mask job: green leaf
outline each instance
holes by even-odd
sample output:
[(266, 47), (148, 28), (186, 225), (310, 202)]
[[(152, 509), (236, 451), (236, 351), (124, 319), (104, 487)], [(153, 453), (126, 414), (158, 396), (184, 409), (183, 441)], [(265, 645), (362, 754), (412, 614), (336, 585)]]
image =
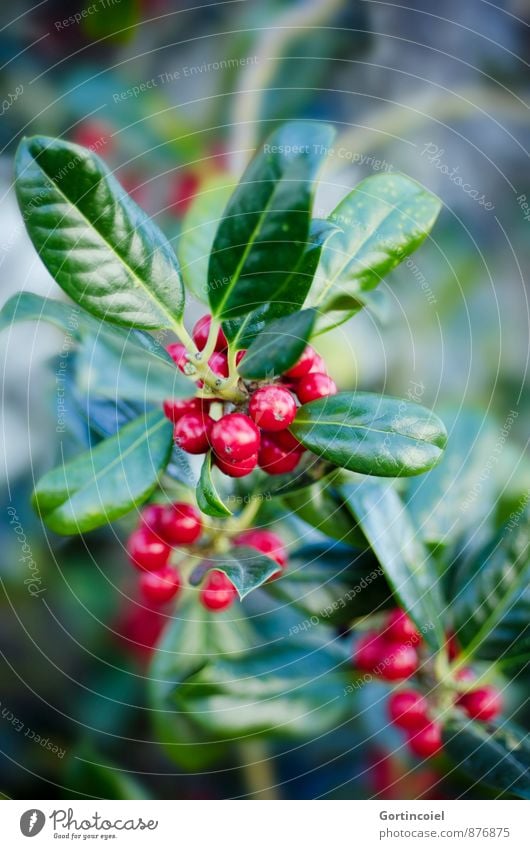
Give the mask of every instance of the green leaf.
[(176, 258), (163, 234), (130, 198), (99, 157), (86, 149), (70, 143), (41, 136), (22, 139), (16, 155), (16, 192), (28, 232), (40, 257), (61, 288), (80, 306), (101, 319), (121, 325), (148, 329), (177, 327), (183, 311), (184, 295)]
[[(366, 539), (358, 527), (350, 511), (345, 503), (344, 497), (334, 483), (334, 479), (328, 477), (325, 481), (316, 483), (309, 488), (286, 495), (284, 500), (288, 507), (301, 519), (326, 536), (352, 546), (367, 547)], [(335, 477), (339, 478), (336, 471)]]
[(364, 179), (336, 208), (330, 216), (330, 220), (342, 228), (326, 245), (321, 262), (321, 269), (307, 305), (318, 307), (321, 312), (340, 311), (346, 319), (363, 307), (363, 293), (376, 287), (383, 277), (420, 245), (430, 231), (441, 208), (441, 202), (417, 182), (401, 174), (381, 174)]
[(216, 232), (224, 210), (235, 188), (235, 182), (228, 173), (213, 177), (201, 183), (199, 192), (193, 200), (183, 220), (180, 234), (177, 245), (177, 253), (180, 263), (182, 277), (186, 286), (199, 301), (208, 304), (208, 264)]
[(442, 422), (431, 412), (416, 403), (370, 393), (343, 393), (313, 401), (300, 407), (290, 430), (306, 448), (341, 467), (365, 474), (396, 477), (419, 474), (431, 468), (440, 460), (446, 441), (446, 433)]
[(279, 571), (279, 566), (273, 559), (260, 553), (255, 549), (243, 546), (236, 546), (228, 553), (209, 558), (207, 562), (208, 572), (211, 568), (224, 572), (235, 586), (242, 601), (248, 594), (262, 585), (271, 577)]
[(225, 505), (217, 491), (212, 478), (212, 455), (209, 451), (204, 459), (199, 480), (196, 489), (196, 494), (197, 504), (200, 510), (207, 515), (215, 517), (227, 517), (232, 515), (232, 511)]
[(220, 319), (236, 318), (267, 301), (274, 300), (276, 292), (282, 287), (286, 275), (295, 269), (306, 250), (309, 236), (314, 177), (323, 156), (318, 148), (328, 149), (333, 133), (332, 127), (315, 123), (298, 122), (284, 125), (271, 135), (249, 165), (228, 204), (214, 241), (208, 272), (208, 295), (213, 315)]
[(282, 374), (299, 360), (310, 338), (316, 317), (316, 312), (312, 310), (303, 310), (292, 315), (281, 318), (269, 324), (259, 334), (249, 348), (239, 367), (239, 372), (242, 377), (250, 379), (270, 378)]
[(112, 437), (100, 443), (96, 447), (46, 474), (40, 479), (33, 493), (34, 506), (49, 527), (59, 534), (76, 534), (91, 530), (119, 518), (144, 502), (156, 487), (160, 474), (168, 463), (172, 444), (172, 425), (160, 411), (154, 411), (126, 425)]
[(518, 663), (530, 658), (530, 561), (528, 555), (530, 531), (530, 511), (527, 507), (525, 512), (507, 524), (497, 536), (483, 547), (468, 554), (455, 570), (452, 608), (453, 624), (458, 640), (463, 648), (465, 657), (474, 656), (486, 660), (506, 663), (512, 659)]
[(43, 321), (54, 325), (77, 340), (80, 338), (80, 321), (79, 308), (69, 303), (65, 303), (52, 299), (46, 298), (34, 293), (21, 291), (7, 300), (0, 311), (0, 331), (15, 323), (29, 321)]
[(439, 616), (444, 608), (434, 566), (415, 529), (400, 498), (392, 485), (366, 479), (358, 483), (342, 484), (340, 490), (359, 527), (366, 537), (401, 605), (410, 615), (428, 644), (436, 651), (445, 643), (444, 625)]
[(443, 730), (444, 750), (464, 772), (474, 780), (479, 781), (497, 790), (525, 799), (530, 799), (530, 741), (527, 732), (513, 724), (503, 723), (497, 726), (462, 719), (452, 718), (445, 726)]

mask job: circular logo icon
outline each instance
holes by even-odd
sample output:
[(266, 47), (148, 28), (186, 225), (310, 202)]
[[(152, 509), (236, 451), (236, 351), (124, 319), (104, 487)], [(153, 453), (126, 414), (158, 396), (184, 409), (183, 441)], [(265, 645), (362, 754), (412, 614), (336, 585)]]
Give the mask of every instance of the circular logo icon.
[(44, 813), (37, 809), (30, 809), (23, 813), (20, 819), (20, 829), (23, 835), (27, 837), (33, 837), (40, 833), (45, 824), (46, 818)]

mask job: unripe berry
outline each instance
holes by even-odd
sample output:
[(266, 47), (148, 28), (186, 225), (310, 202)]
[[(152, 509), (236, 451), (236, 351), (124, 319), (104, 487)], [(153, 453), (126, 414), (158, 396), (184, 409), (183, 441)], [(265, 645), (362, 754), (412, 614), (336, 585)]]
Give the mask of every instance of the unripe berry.
[(488, 685), (481, 687), (464, 694), (458, 699), (458, 703), (470, 718), (485, 722), (493, 719), (501, 713), (502, 709), (502, 698), (500, 693), (495, 687)]
[(283, 570), (287, 564), (287, 553), (284, 546), (283, 541), (277, 534), (271, 531), (262, 529), (249, 529), (236, 536), (233, 541), (236, 546), (247, 546), (253, 548), (275, 560)]
[(294, 397), (285, 387), (274, 385), (259, 388), (253, 395), (249, 405), (249, 413), (254, 422), (262, 429), (266, 431), (281, 431), (287, 428), (293, 421), (296, 415), (297, 407)]
[(249, 457), (233, 463), (215, 456), (215, 462), (218, 468), (226, 475), (233, 478), (238, 478), (246, 476), (252, 472), (256, 468), (258, 461), (258, 454), (254, 454)]
[(316, 353), (312, 347), (306, 346), (300, 358), (294, 366), (293, 366), (284, 373), (284, 377), (295, 379), (298, 379), (309, 373), (315, 361)]
[(213, 424), (211, 435), (211, 443), (214, 451), (218, 458), (233, 463), (237, 463), (250, 457), (258, 452), (260, 441), (259, 430), (251, 419), (243, 413), (231, 413), (223, 417)]
[(384, 635), (387, 640), (398, 642), (409, 642), (416, 643), (421, 640), (421, 636), (413, 622), (403, 610), (397, 609), (389, 612), (386, 622), (386, 626), (384, 630)]
[(128, 554), (131, 561), (136, 567), (142, 570), (155, 571), (162, 569), (167, 563), (171, 550), (169, 545), (162, 539), (145, 527), (140, 527), (130, 535), (127, 545)]
[(176, 504), (166, 505), (160, 521), (161, 533), (164, 539), (174, 545), (190, 545), (197, 541), (202, 532), (202, 521), (199, 513), (197, 509), (191, 505), (186, 503), (174, 503)]
[(185, 372), (185, 367), (189, 360), (187, 349), (182, 343), (172, 343), (165, 348), (179, 369), (183, 372)]
[(428, 722), (424, 727), (411, 734), (408, 740), (409, 749), (416, 755), (424, 758), (433, 756), (441, 750), (442, 746), (442, 741), (441, 728), (439, 724), (434, 722)]
[(209, 449), (209, 436), (213, 424), (213, 420), (209, 416), (202, 413), (187, 413), (181, 417), (175, 426), (174, 431), (174, 442), (184, 451), (191, 454), (205, 454)]
[[(192, 333), (193, 340), (199, 350), (203, 350), (206, 345), (208, 339), (212, 318), (208, 313), (199, 319), (194, 326)], [(222, 351), (226, 349), (228, 345), (228, 342), (221, 327), (219, 329), (214, 351)]]
[(231, 605), (237, 594), (235, 587), (226, 575), (222, 572), (218, 570), (212, 570), (207, 575), (201, 588), (199, 597), (202, 604), (208, 609), (214, 611), (219, 611), (225, 609)]
[(294, 470), (300, 461), (301, 455), (299, 451), (284, 451), (272, 437), (262, 435), (261, 444), (258, 456), (258, 462), (261, 469), (271, 475), (278, 475), (288, 473)]
[(179, 572), (172, 566), (168, 565), (157, 572), (146, 572), (141, 576), (139, 585), (140, 591), (145, 599), (156, 606), (165, 604), (174, 598), (178, 593), (181, 588), (181, 580)]
[(188, 413), (207, 413), (209, 408), (210, 402), (209, 400), (197, 398), (193, 398), (184, 400), (178, 399), (166, 399), (163, 403), (163, 407), (164, 413), (168, 419), (176, 424), (182, 416)]
[(406, 730), (411, 730), (419, 728), (423, 726), (428, 722), (427, 711), (427, 703), (424, 697), (418, 692), (411, 690), (403, 690), (391, 694), (388, 701), (388, 709), (390, 721), (397, 726)]
[(312, 372), (299, 380), (296, 391), (301, 404), (305, 404), (322, 397), (336, 394), (337, 388), (333, 380), (325, 374)]

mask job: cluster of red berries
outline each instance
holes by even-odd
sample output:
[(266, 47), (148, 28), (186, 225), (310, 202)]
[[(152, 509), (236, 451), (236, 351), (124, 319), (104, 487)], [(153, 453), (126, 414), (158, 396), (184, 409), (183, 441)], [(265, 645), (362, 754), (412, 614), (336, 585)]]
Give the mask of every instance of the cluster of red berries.
[[(212, 449), (216, 465), (227, 475), (236, 478), (246, 476), (258, 466), (267, 473), (273, 475), (288, 473), (296, 468), (305, 449), (288, 430), (297, 413), (297, 399), (301, 404), (336, 393), (337, 387), (327, 373), (324, 360), (308, 345), (298, 362), (283, 374), (278, 382), (258, 385), (254, 383), (247, 384), (248, 398), (240, 408), (225, 404), (219, 399), (206, 399), (197, 397), (187, 400), (167, 400), (164, 404), (164, 413), (174, 424), (174, 440), (180, 448), (190, 454), (202, 454)], [(207, 362), (213, 373), (222, 378), (228, 377), (227, 339), (220, 328), (215, 350)], [(168, 346), (168, 351), (176, 364), (184, 373), (193, 374), (193, 365), (184, 344), (176, 343)], [(193, 339), (198, 349), (203, 351), (209, 335), (211, 316), (205, 315), (194, 326)], [(213, 403), (222, 404), (220, 417), (215, 418), (211, 415)], [(246, 351), (238, 351), (236, 365), (240, 363)]]
[[(182, 577), (177, 567), (170, 563), (174, 548), (185, 549), (198, 544), (205, 531), (199, 511), (190, 504), (179, 502), (171, 504), (151, 504), (142, 511), (139, 525), (129, 538), (127, 548), (130, 560), (141, 572), (139, 584), (140, 593), (145, 601), (155, 607), (161, 607), (176, 598), (182, 588)], [(272, 531), (260, 529), (249, 529), (238, 534), (232, 538), (232, 545), (250, 547), (269, 557), (277, 563), (279, 568), (273, 578), (278, 577), (287, 565), (287, 554), (281, 538)], [(212, 569), (206, 575), (199, 592), (199, 600), (208, 610), (221, 610), (230, 606), (237, 596), (237, 590), (223, 571)], [(200, 546), (196, 546), (195, 555), (200, 557)]]
[[(405, 612), (398, 609), (387, 615), (382, 631), (371, 631), (361, 638), (355, 649), (354, 662), (357, 669), (376, 675), (388, 681), (399, 681), (409, 678), (418, 671), (420, 660), (417, 647), (422, 643), (421, 635)], [(388, 703), (389, 718), (393, 724), (407, 732), (408, 747), (416, 756), (429, 757), (438, 753), (442, 747), (441, 724), (430, 717), (430, 701), (419, 691), (411, 689), (397, 691), (390, 696)], [(487, 722), (501, 713), (502, 705), (500, 693), (492, 686), (486, 685), (455, 696), (455, 703), (471, 718)], [(471, 682), (474, 678), (473, 670), (464, 667), (454, 677), (460, 682)], [(454, 641), (449, 646), (450, 652), (454, 652)]]

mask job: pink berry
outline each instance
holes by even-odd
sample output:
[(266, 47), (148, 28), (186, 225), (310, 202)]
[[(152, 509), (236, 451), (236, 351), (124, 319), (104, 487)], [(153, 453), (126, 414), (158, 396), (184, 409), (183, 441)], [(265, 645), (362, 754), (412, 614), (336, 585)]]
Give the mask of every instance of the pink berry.
[[(199, 350), (203, 350), (206, 345), (210, 331), (211, 321), (212, 320), (211, 315), (207, 314), (199, 319), (194, 326), (192, 333), (193, 340)], [(228, 345), (228, 342), (221, 327), (219, 329), (214, 351), (222, 351), (226, 349)]]
[(192, 398), (183, 400), (179, 399), (166, 399), (163, 403), (163, 407), (164, 413), (168, 419), (175, 423), (184, 415), (188, 413), (207, 413), (210, 405), (209, 400), (197, 398)]
[(299, 451), (284, 451), (273, 438), (263, 435), (261, 441), (261, 446), (258, 455), (258, 462), (261, 469), (271, 475), (278, 475), (288, 473), (294, 470), (300, 461), (301, 455)]
[(314, 363), (317, 354), (311, 346), (306, 346), (300, 358), (294, 366), (293, 366), (284, 373), (284, 377), (298, 379), (309, 373)]
[(175, 503), (166, 506), (162, 515), (160, 524), (161, 528), (161, 532), (165, 540), (174, 545), (190, 545), (197, 541), (202, 532), (202, 521), (199, 513), (197, 509), (191, 505), (186, 503)]
[(209, 416), (202, 413), (187, 413), (180, 418), (176, 424), (174, 430), (174, 439), (176, 444), (184, 451), (190, 454), (205, 454), (209, 449), (209, 436), (213, 424), (213, 420)]
[(254, 422), (262, 429), (268, 431), (280, 431), (286, 429), (293, 421), (296, 415), (297, 407), (294, 397), (285, 387), (272, 385), (260, 388), (253, 394), (249, 406), (249, 413)]
[(172, 343), (165, 348), (179, 369), (184, 373), (186, 364), (190, 361), (186, 347), (180, 343)]
[(227, 355), (221, 352), (215, 351), (209, 359), (208, 363), (211, 369), (217, 376), (225, 378), (228, 377), (229, 369)]
[(421, 636), (413, 622), (403, 610), (397, 609), (390, 612), (387, 618), (384, 633), (385, 638), (391, 641), (400, 642), (409, 642), (416, 643), (421, 640)]
[(383, 679), (393, 681), (408, 678), (416, 672), (419, 664), (418, 654), (412, 646), (395, 643), (390, 643), (385, 640), (386, 648), (383, 654), (382, 663), (380, 674)]
[(246, 459), (257, 453), (260, 445), (260, 433), (253, 421), (243, 413), (229, 413), (214, 423), (211, 433), (211, 443), (214, 451), (218, 458), (233, 463)]
[(173, 567), (169, 565), (158, 571), (154, 572), (147, 572), (143, 574), (140, 579), (140, 591), (145, 599), (149, 602), (155, 605), (162, 605), (173, 599), (178, 593), (181, 587), (181, 580), (179, 572)]
[(427, 714), (427, 703), (424, 697), (419, 693), (413, 690), (404, 690), (391, 694), (388, 701), (388, 709), (391, 722), (402, 729), (411, 730), (422, 727), (428, 721)]
[(213, 611), (217, 611), (225, 609), (231, 605), (237, 594), (235, 587), (226, 575), (222, 572), (218, 570), (212, 570), (207, 575), (200, 591), (200, 601), (206, 608)]
[(381, 662), (383, 654), (385, 650), (384, 642), (378, 633), (374, 631), (370, 631), (361, 637), (355, 647), (353, 661), (357, 669), (364, 672), (374, 673)]
[(416, 755), (424, 758), (433, 756), (441, 750), (442, 746), (442, 741), (441, 728), (439, 724), (434, 722), (428, 722), (416, 732), (411, 734), (408, 740), (408, 745), (411, 751)]
[(237, 478), (246, 476), (252, 472), (256, 467), (258, 462), (258, 454), (254, 454), (243, 460), (237, 461), (233, 463), (215, 456), (215, 462), (218, 468), (226, 475), (233, 478)]
[(458, 699), (458, 703), (464, 710), (470, 718), (485, 722), (493, 719), (501, 713), (502, 709), (502, 698), (500, 693), (495, 687), (488, 685), (481, 687), (464, 694)]
[(305, 404), (322, 397), (336, 394), (337, 390), (336, 384), (328, 375), (320, 373), (311, 373), (301, 378), (297, 386), (296, 392), (301, 403)]
[(251, 547), (275, 560), (282, 569), (286, 567), (287, 563), (287, 553), (282, 540), (278, 535), (271, 531), (259, 529), (249, 529), (236, 536), (233, 541), (235, 545)]
[(171, 550), (168, 544), (147, 528), (141, 527), (130, 535), (127, 545), (128, 554), (131, 561), (138, 569), (149, 571), (156, 571), (162, 569), (167, 563)]

